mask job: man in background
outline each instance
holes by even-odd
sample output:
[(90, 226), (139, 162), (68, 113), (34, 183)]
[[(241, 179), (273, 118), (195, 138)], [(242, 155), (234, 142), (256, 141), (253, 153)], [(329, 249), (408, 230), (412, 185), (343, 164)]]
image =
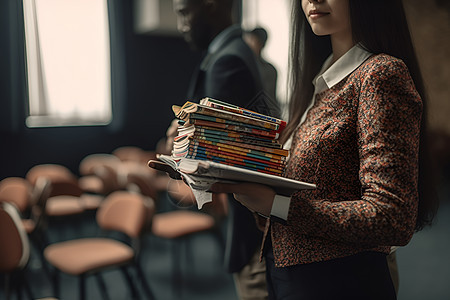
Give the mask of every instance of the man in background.
[[(265, 113), (270, 113), (273, 106), (264, 97), (259, 97), (263, 89), (258, 65), (255, 56), (242, 37), (242, 31), (239, 25), (233, 24), (233, 0), (173, 0), (174, 10), (177, 16), (177, 26), (184, 38), (193, 49), (204, 53), (203, 59), (192, 76), (191, 81), (187, 95), (187, 99), (197, 102), (206, 96)], [(265, 264), (259, 262), (259, 249), (262, 238), (262, 232), (257, 228), (254, 215), (249, 210), (233, 199), (233, 195), (228, 195), (229, 213), (228, 217), (225, 256), (225, 268), (234, 275), (237, 293), (240, 299), (268, 299), (265, 275)], [(172, 148), (173, 137), (177, 134), (175, 121), (167, 132), (168, 150)]]
[(262, 53), (267, 41), (268, 37), (267, 31), (263, 27), (258, 27), (254, 29), (245, 33), (244, 38), (245, 41), (250, 47), (256, 55), (260, 71), (262, 78), (264, 89), (270, 97), (274, 100), (276, 100), (276, 92), (277, 78), (278, 76), (276, 68), (270, 63), (263, 58)]

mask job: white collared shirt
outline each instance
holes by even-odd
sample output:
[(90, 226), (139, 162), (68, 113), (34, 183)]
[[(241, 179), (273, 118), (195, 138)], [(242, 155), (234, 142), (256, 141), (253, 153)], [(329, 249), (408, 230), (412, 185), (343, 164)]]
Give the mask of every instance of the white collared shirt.
[[(298, 126), (300, 126), (306, 119), (307, 114), (313, 105), (317, 94), (331, 88), (337, 84), (359, 67), (364, 61), (373, 54), (364, 49), (358, 44), (350, 49), (342, 56), (332, 64), (333, 56), (331, 55), (327, 58), (317, 76), (313, 79), (314, 93), (310, 103), (304, 114), (302, 116)], [(273, 215), (284, 220), (287, 220), (290, 203), (290, 197), (276, 195), (272, 206), (271, 215)], [(292, 136), (287, 140), (283, 146), (284, 149), (290, 149), (293, 137)]]
[(314, 101), (315, 95), (327, 89), (329, 89), (341, 81), (359, 67), (366, 59), (373, 54), (367, 51), (357, 44), (350, 49), (333, 64), (330, 66), (333, 58), (331, 54), (324, 63), (320, 71), (313, 81), (313, 85), (315, 86), (315, 89), (313, 97), (312, 102)]

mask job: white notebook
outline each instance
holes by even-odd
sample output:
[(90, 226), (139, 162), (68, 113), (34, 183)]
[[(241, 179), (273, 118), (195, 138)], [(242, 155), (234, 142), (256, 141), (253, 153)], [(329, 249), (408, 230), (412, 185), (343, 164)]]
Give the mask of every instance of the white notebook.
[(263, 184), (272, 187), (278, 195), (290, 196), (296, 191), (304, 189), (315, 189), (317, 185), (278, 176), (259, 172), (242, 168), (231, 166), (210, 161), (185, 158), (180, 159), (177, 163), (171, 156), (165, 155), (159, 155), (157, 159), (169, 165), (175, 170), (185, 175), (189, 175), (195, 181), (202, 181), (202, 179), (209, 179), (218, 182), (249, 182)]

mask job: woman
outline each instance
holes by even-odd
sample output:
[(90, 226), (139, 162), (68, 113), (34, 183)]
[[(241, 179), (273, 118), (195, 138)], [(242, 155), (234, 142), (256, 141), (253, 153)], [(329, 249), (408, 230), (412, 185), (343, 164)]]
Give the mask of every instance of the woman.
[(427, 192), (423, 177), (419, 175), (419, 158), (423, 163), (424, 113), (424, 91), (401, 0), (303, 0), (293, 2), (294, 25), (292, 45), (292, 94), (289, 126), (285, 129), (283, 140), (292, 139), (290, 156), (284, 176), (317, 184), (317, 189), (296, 192), (287, 201), (276, 194), (270, 187), (254, 184), (215, 184), (212, 191), (235, 193), (235, 198), (250, 209), (266, 216), (274, 214), (285, 219), (287, 224), (267, 220), (264, 251), (271, 299), (396, 299), (385, 257), (393, 246), (407, 245), (415, 230), (420, 229), (432, 219), (433, 211), (426, 203), (433, 203), (422, 195)]

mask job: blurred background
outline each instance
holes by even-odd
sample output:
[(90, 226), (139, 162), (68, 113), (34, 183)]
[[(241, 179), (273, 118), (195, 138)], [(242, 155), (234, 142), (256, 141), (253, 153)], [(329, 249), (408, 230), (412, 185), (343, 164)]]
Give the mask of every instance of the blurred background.
[[(102, 153), (111, 154), (119, 148), (134, 147), (146, 153), (139, 162), (145, 165), (145, 159), (152, 156), (159, 140), (163, 136), (173, 117), (170, 106), (183, 103), (190, 77), (200, 57), (199, 53), (193, 52), (177, 32), (171, 0), (0, 0), (0, 140), (0, 180), (12, 177), (24, 178), (33, 166), (41, 164), (58, 164), (67, 167), (77, 178), (81, 177), (80, 164), (88, 155)], [(400, 277), (399, 299), (450, 299), (450, 168), (450, 0), (403, 0), (406, 10), (417, 53), (429, 96), (428, 113), (431, 146), (436, 166), (436, 182), (441, 200), (441, 206), (434, 226), (417, 233), (409, 245), (399, 249), (397, 255)], [(235, 17), (247, 31), (262, 25), (267, 31), (269, 37), (262, 56), (278, 70), (277, 99), (284, 108), (289, 95), (287, 84), (290, 8), (290, 0), (238, 0), (235, 7)], [(221, 269), (220, 247), (213, 233), (205, 232), (191, 239), (195, 264), (187, 267), (183, 274), (189, 278), (182, 299), (236, 299), (231, 277)], [(170, 260), (163, 241), (148, 236), (143, 243), (143, 260), (144, 272), (158, 299), (171, 299)], [(32, 255), (29, 276), (31, 286), (37, 297), (51, 296), (50, 281), (41, 275), (42, 266), (37, 257)], [(83, 217), (84, 226), (77, 228), (69, 226), (63, 232), (48, 228), (50, 236), (76, 237), (86, 235), (98, 229), (92, 211)], [(78, 283), (66, 277), (63, 284), (67, 287), (64, 299), (71, 299)], [(113, 287), (110, 294), (124, 300), (127, 296), (119, 283)], [(100, 296), (94, 286), (88, 294)], [(115, 281), (117, 277), (113, 273), (108, 280)], [(0, 300), (3, 295), (3, 286), (0, 290)]]

